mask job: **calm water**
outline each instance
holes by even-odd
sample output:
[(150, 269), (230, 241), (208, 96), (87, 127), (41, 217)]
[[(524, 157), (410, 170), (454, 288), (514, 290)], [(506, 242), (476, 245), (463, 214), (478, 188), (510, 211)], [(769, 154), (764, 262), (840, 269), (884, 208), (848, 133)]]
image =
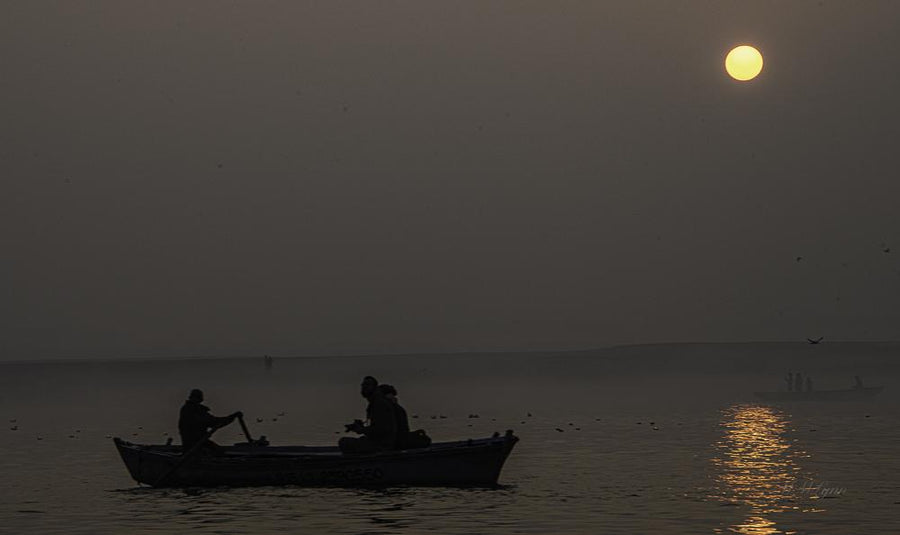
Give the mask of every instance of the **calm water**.
[[(0, 471), (3, 475), (0, 532), (17, 533), (424, 533), (812, 533), (817, 534), (900, 533), (900, 397), (900, 376), (894, 362), (900, 346), (841, 345), (815, 347), (802, 345), (649, 346), (580, 354), (549, 354), (276, 359), (270, 371), (260, 359), (0, 365), (0, 415), (4, 420)], [(334, 444), (342, 424), (362, 415), (364, 402), (357, 394), (358, 380), (367, 373), (397, 386), (414, 428), (424, 427), (437, 441), (481, 436), (511, 428), (522, 438), (505, 466), (498, 489), (397, 488), (382, 490), (280, 488), (157, 490), (137, 486), (129, 477), (108, 436), (120, 436), (136, 442), (163, 443), (175, 430), (178, 409), (190, 387), (203, 387), (214, 413), (244, 410), (252, 430), (278, 444)], [(866, 403), (769, 405), (753, 401), (753, 390), (780, 389), (787, 368), (811, 373), (819, 389), (849, 387), (855, 374), (888, 388), (880, 397)], [(225, 428), (214, 437), (222, 444), (240, 441), (239, 429)]]

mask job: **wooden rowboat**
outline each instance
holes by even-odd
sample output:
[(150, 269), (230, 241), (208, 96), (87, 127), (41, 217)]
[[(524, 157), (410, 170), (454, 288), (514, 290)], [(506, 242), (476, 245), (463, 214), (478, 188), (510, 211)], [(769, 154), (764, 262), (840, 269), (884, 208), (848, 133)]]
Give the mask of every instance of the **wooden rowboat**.
[(865, 387), (835, 390), (817, 390), (801, 392), (795, 391), (754, 392), (754, 395), (764, 400), (771, 401), (852, 401), (870, 398), (878, 394), (884, 389), (881, 385), (874, 387)]
[(158, 487), (256, 486), (279, 485), (351, 487), (403, 485), (418, 486), (496, 486), (503, 465), (518, 440), (510, 430), (503, 437), (496, 433), (493, 437), (452, 442), (436, 443), (426, 448), (344, 456), (337, 447), (235, 445), (223, 448), (220, 455), (198, 455), (184, 459), (180, 446), (140, 445), (115, 438), (114, 443), (133, 479), (140, 483)]

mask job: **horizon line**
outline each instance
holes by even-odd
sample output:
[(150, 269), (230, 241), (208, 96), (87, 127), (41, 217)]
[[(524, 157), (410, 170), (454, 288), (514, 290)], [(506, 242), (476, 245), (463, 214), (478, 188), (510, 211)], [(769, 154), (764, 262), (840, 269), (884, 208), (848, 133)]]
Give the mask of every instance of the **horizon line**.
[(899, 344), (900, 340), (835, 340), (817, 344), (811, 344), (806, 340), (759, 340), (755, 341), (708, 341), (676, 342), (655, 342), (620, 344), (573, 349), (527, 349), (471, 350), (449, 351), (345, 353), (298, 355), (273, 355), (264, 353), (255, 355), (194, 355), (164, 356), (130, 355), (110, 357), (92, 357), (88, 356), (54, 357), (31, 359), (0, 359), (0, 365), (11, 364), (47, 364), (70, 363), (114, 362), (178, 361), (191, 360), (226, 360), (259, 359), (269, 357), (280, 359), (364, 358), (369, 357), (408, 357), (417, 356), (430, 357), (451, 356), (555, 353), (564, 354), (585, 353), (630, 348), (657, 346), (718, 345), (752, 345), (775, 344), (819, 345), (840, 344)]

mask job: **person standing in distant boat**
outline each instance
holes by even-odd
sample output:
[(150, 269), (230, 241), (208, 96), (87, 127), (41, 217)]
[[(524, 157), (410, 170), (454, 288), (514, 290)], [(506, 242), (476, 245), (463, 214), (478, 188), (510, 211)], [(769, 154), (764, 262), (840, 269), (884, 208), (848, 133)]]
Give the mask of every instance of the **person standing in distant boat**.
[(800, 372), (797, 372), (794, 377), (794, 390), (797, 392), (802, 392), (803, 388), (803, 383), (802, 376)]
[(792, 372), (788, 372), (786, 378), (787, 385), (787, 389), (789, 392), (793, 390), (793, 374)]

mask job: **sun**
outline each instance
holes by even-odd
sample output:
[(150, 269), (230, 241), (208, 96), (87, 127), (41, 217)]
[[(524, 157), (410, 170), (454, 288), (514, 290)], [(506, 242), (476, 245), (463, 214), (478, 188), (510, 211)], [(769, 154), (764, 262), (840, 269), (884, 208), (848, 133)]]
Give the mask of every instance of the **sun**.
[(748, 81), (753, 79), (758, 76), (763, 67), (763, 58), (761, 53), (754, 47), (747, 45), (742, 45), (734, 48), (728, 53), (725, 59), (725, 68), (728, 74), (737, 81)]

